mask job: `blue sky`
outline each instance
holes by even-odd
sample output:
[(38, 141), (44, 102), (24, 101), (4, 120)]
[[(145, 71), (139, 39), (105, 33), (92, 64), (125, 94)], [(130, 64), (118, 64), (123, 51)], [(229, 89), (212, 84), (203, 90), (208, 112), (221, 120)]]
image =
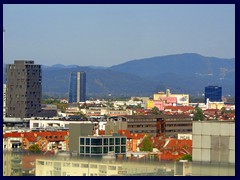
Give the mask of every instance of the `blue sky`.
[(167, 4), (138, 5), (134, 4), (108, 5), (101, 4), (97, 5), (78, 4), (74, 5), (46, 4), (34, 5), (20, 4), (16, 5), (12, 4), (5, 4), (3, 7), (3, 25), (6, 30), (4, 36), (5, 40), (4, 63), (13, 63), (15, 59), (19, 59), (34, 60), (36, 64), (51, 65), (56, 64), (88, 66), (88, 65), (101, 66), (110, 66), (122, 63), (130, 60), (158, 56), (173, 54), (190, 53), (198, 53), (204, 56), (211, 56), (223, 58), (235, 58), (235, 5), (218, 4), (194, 5), (181, 4), (177, 5)]

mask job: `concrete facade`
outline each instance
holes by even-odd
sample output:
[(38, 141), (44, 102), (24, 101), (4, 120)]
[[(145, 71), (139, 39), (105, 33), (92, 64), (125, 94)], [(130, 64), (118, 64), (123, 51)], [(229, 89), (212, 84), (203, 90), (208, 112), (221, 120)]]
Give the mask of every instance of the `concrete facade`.
[(92, 124), (82, 124), (70, 123), (69, 126), (69, 150), (70, 154), (79, 154), (79, 136), (84, 136), (93, 135), (94, 133), (94, 125)]
[(193, 123), (193, 146), (192, 144), (193, 150), (193, 161), (211, 162), (216, 163), (235, 163), (235, 122), (231, 121), (232, 122), (226, 121), (196, 121), (194, 122)]
[(7, 64), (6, 71), (6, 117), (16, 117), (25, 118), (37, 116), (41, 111), (41, 107), (42, 85), (41, 87), (42, 80), (41, 65), (35, 65), (33, 61), (15, 60), (13, 64)]

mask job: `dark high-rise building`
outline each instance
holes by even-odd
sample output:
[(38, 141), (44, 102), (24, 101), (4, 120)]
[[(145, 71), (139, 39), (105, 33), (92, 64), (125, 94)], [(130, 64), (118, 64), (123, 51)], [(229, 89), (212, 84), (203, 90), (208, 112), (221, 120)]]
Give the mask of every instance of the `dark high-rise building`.
[(85, 102), (86, 100), (86, 73), (84, 72), (72, 72), (70, 76), (69, 87), (69, 98), (68, 102), (70, 103), (77, 102)]
[(7, 85), (6, 92), (6, 117), (15, 117), (26, 118), (36, 116), (41, 112), (41, 100), (42, 92), (41, 79), (42, 81), (41, 65), (34, 64), (34, 61), (16, 60), (15, 59), (14, 64), (7, 64), (6, 69), (6, 87)]
[(205, 104), (208, 98), (210, 100), (208, 101), (215, 102), (221, 102), (222, 100), (222, 87), (216, 86), (209, 86), (205, 87)]

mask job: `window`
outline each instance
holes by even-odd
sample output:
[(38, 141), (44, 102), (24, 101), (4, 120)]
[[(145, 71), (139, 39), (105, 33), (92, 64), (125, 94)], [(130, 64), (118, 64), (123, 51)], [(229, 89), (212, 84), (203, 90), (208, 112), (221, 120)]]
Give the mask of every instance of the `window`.
[(90, 147), (86, 147), (86, 153), (90, 153)]
[(71, 163), (63, 163), (63, 166), (66, 167), (70, 167), (71, 165)]
[(114, 145), (114, 138), (110, 138), (110, 145)]
[(84, 138), (80, 138), (80, 145), (84, 145)]
[(90, 139), (88, 137), (86, 140), (86, 145), (90, 145)]
[(126, 151), (126, 147), (125, 146), (121, 146), (121, 153), (125, 153)]
[(46, 162), (46, 166), (52, 166), (52, 162)]
[(108, 147), (104, 147), (104, 153), (108, 153)]
[(102, 145), (102, 139), (93, 139), (95, 138), (91, 139), (91, 145)]
[(94, 154), (102, 154), (102, 147), (91, 147), (91, 153)]
[(121, 144), (126, 144), (126, 138), (121, 138)]
[(79, 167), (81, 166), (77, 163), (72, 163), (72, 167)]
[(88, 164), (81, 164), (81, 167), (84, 168), (88, 168)]
[(104, 145), (108, 145), (108, 139), (106, 138), (104, 138)]
[(39, 125), (39, 123), (33, 123), (33, 127), (38, 127)]
[(38, 161), (39, 166), (40, 165), (44, 165), (44, 161)]
[(114, 146), (110, 146), (109, 149), (109, 151), (114, 151)]
[(108, 166), (108, 170), (116, 170), (116, 166)]
[(61, 167), (54, 167), (54, 170), (57, 171), (61, 171)]
[(115, 143), (116, 145), (120, 145), (120, 138), (115, 138)]
[(120, 153), (120, 146), (115, 146), (115, 153)]
[(80, 146), (80, 153), (84, 153), (84, 147), (82, 146)]
[(92, 164), (91, 163), (90, 168), (96, 169), (97, 167), (97, 165), (96, 164)]

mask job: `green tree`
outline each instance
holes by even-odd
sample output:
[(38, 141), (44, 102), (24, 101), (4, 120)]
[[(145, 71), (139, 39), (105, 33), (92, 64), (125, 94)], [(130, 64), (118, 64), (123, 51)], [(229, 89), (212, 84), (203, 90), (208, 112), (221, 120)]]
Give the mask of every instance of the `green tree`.
[(190, 154), (186, 154), (181, 157), (176, 160), (185, 160), (192, 161), (192, 155)]
[(195, 110), (193, 120), (197, 121), (200, 120), (200, 121), (204, 120), (204, 115), (202, 109), (197, 106), (196, 105)]
[(151, 109), (151, 113), (155, 115), (163, 114), (164, 113), (157, 108), (158, 107), (154, 107)]
[(151, 142), (149, 138), (149, 136), (147, 136), (143, 139), (142, 148), (141, 146), (140, 151), (148, 151), (152, 152), (153, 151), (153, 147)]
[(221, 115), (222, 115), (227, 112), (226, 107), (222, 107), (221, 110)]
[(34, 144), (29, 147), (29, 151), (33, 153), (40, 153), (41, 151), (40, 147), (38, 146), (40, 145)]

